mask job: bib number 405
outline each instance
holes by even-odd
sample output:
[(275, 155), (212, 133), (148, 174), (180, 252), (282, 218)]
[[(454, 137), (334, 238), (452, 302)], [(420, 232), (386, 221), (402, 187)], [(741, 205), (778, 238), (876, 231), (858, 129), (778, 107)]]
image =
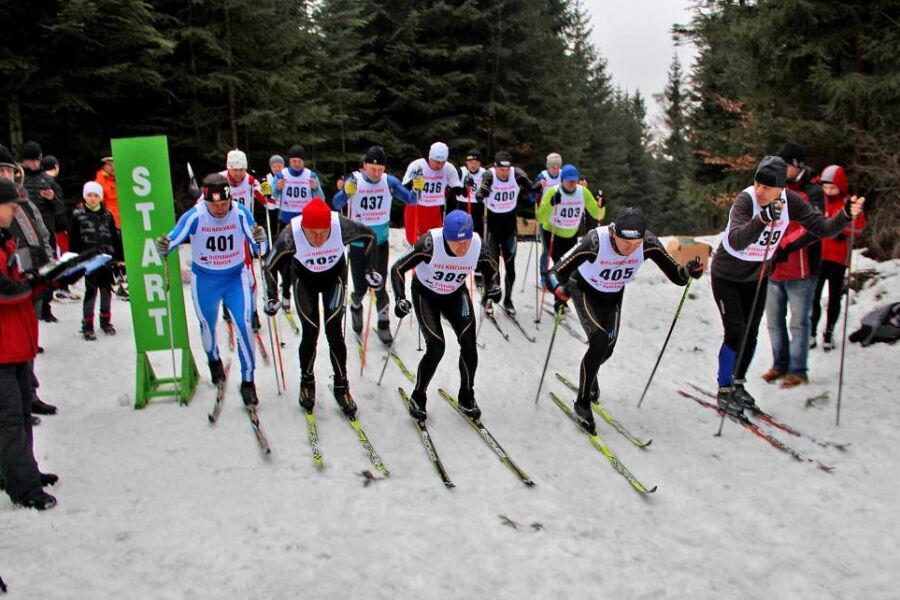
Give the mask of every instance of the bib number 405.
[(627, 279), (632, 277), (634, 272), (634, 268), (625, 268), (611, 269), (607, 268), (600, 271), (598, 277), (607, 281), (618, 281), (624, 278)]

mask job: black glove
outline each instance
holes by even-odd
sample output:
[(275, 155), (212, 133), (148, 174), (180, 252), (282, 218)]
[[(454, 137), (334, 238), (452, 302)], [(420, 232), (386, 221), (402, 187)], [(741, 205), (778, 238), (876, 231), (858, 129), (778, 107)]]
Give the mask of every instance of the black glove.
[(384, 282), (383, 278), (379, 272), (375, 271), (369, 271), (365, 273), (365, 279), (368, 285), (372, 288), (379, 291), (382, 287)]
[(549, 201), (550, 201), (551, 206), (555, 206), (561, 202), (561, 193), (559, 189), (557, 189), (553, 195), (551, 197)]
[(267, 315), (271, 316), (275, 316), (280, 308), (282, 304), (276, 299), (268, 299), (264, 306), (264, 311)]
[(698, 279), (702, 276), (704, 269), (703, 265), (699, 258), (695, 258), (690, 261), (683, 266), (684, 271), (685, 275), (690, 277), (694, 279)]
[(780, 263), (787, 261), (789, 254), (790, 253), (780, 247), (778, 247), (773, 254), (772, 259), (772, 265), (774, 266)]
[(761, 208), (760, 217), (763, 222), (767, 224), (779, 220), (782, 210), (782, 205), (780, 201), (776, 200)]
[(494, 303), (500, 301), (502, 297), (502, 291), (500, 285), (494, 285), (489, 288), (487, 288), (482, 298), (482, 304), (486, 305), (489, 301)]
[(411, 311), (412, 307), (410, 302), (405, 298), (400, 298), (396, 300), (395, 305), (394, 312), (398, 319), (402, 319), (409, 315)]
[(472, 175), (466, 175), (466, 176), (463, 181), (463, 187), (468, 188), (474, 188), (475, 184), (474, 179), (470, 176)]

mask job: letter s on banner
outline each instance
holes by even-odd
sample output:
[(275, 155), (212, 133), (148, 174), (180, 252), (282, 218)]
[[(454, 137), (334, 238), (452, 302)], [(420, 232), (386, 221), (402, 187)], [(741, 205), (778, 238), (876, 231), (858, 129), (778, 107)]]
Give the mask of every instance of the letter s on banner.
[(137, 196), (144, 197), (150, 194), (151, 190), (151, 186), (149, 178), (150, 173), (146, 167), (140, 166), (136, 166), (132, 171), (132, 178), (135, 184), (132, 189)]

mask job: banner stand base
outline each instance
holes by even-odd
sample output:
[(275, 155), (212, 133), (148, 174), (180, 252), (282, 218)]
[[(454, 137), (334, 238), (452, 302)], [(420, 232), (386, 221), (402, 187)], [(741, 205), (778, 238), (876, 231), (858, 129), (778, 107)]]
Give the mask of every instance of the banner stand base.
[(147, 353), (137, 353), (135, 410), (145, 408), (151, 398), (176, 396), (180, 405), (186, 406), (194, 395), (199, 378), (199, 374), (190, 349), (181, 349), (182, 360), (181, 369), (181, 375), (174, 374), (170, 377), (161, 378), (156, 376)]

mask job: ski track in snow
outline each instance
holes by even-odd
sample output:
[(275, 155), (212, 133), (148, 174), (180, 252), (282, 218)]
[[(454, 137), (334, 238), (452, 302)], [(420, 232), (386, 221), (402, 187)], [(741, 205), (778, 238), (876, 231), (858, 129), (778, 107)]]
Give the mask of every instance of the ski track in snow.
[[(500, 318), (511, 339), (505, 343), (491, 326), (483, 327), (476, 390), (486, 426), (538, 486), (526, 489), (436, 392), (438, 387), (457, 392), (457, 347), (452, 337), (429, 394), (429, 432), (457, 489), (441, 486), (396, 392), (397, 385), (411, 387), (391, 363), (380, 388), (375, 383), (386, 351), (371, 337), (369, 361), (363, 380), (353, 344), (348, 350), (348, 367), (362, 425), (393, 475), (364, 487), (359, 471), (374, 470), (327, 390), (329, 367), (323, 334), (317, 362), (319, 436), (326, 467), (322, 473), (313, 468), (303, 415), (297, 406), (299, 338), (280, 320), (289, 391), (277, 397), (271, 367), (258, 363), (260, 419), (274, 451), (268, 460), (261, 455), (239, 400), (236, 355), (221, 418), (213, 428), (206, 421), (215, 400), (187, 287), (188, 328), (202, 380), (189, 407), (158, 399), (143, 411), (133, 411), (134, 357), (129, 305), (114, 298), (113, 319), (120, 334), (84, 343), (79, 337), (80, 302), (54, 306), (60, 323), (41, 324), (40, 395), (61, 409), (35, 429), (36, 456), (43, 470), (59, 473), (58, 506), (45, 514), (14, 508), (5, 496), (0, 501), (0, 571), (14, 598), (568, 598), (589, 593), (627, 598), (894, 598), (900, 545), (895, 534), (900, 416), (896, 408), (900, 345), (849, 346), (841, 428), (834, 427), (839, 352), (810, 351), (811, 385), (785, 392), (760, 380), (772, 359), (764, 320), (748, 386), (767, 411), (802, 430), (852, 445), (846, 454), (771, 430), (779, 439), (837, 468), (831, 475), (795, 461), (727, 421), (722, 438), (713, 437), (719, 416), (674, 393), (689, 380), (713, 389), (721, 328), (707, 276), (695, 283), (642, 410), (634, 408), (667, 331), (682, 290), (668, 282), (653, 264), (647, 264), (626, 291), (617, 351), (599, 373), (603, 404), (636, 435), (655, 440), (648, 450), (635, 448), (598, 418), (598, 432), (629, 469), (647, 486), (660, 485), (652, 497), (639, 497), (545, 394), (552, 389), (568, 400), (572, 395), (551, 376), (555, 370), (574, 378), (585, 346), (560, 330), (539, 406), (533, 399), (553, 323), (545, 315), (533, 345)], [(900, 298), (900, 261), (878, 264), (859, 256), (855, 263), (892, 276), (864, 289), (851, 307), (849, 332), (874, 305)], [(419, 360), (415, 327), (402, 327), (395, 348), (412, 370)], [(522, 323), (533, 331), (534, 287), (516, 283), (515, 298)], [(804, 408), (806, 398), (828, 391), (831, 399), (822, 407)], [(392, 261), (403, 251), (402, 232), (392, 232)], [(168, 353), (153, 358), (160, 374), (169, 373)], [(519, 278), (523, 275), (529, 244), (519, 245)], [(219, 328), (222, 355), (229, 356), (224, 327)]]

